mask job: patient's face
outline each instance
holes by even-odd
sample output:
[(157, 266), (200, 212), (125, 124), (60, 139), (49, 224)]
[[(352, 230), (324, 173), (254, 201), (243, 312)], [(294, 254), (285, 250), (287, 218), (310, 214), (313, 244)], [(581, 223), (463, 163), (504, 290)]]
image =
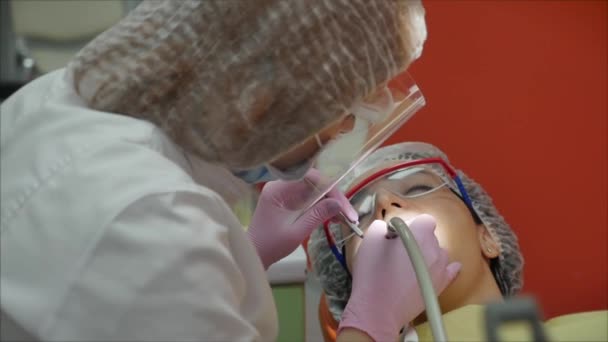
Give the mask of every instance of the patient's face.
[[(373, 221), (378, 219), (388, 221), (393, 217), (397, 216), (407, 221), (421, 214), (430, 214), (436, 219), (437, 225), (435, 233), (441, 247), (447, 250), (450, 261), (458, 261), (462, 263), (462, 268), (456, 279), (440, 297), (440, 301), (451, 302), (450, 297), (461, 298), (463, 291), (473, 287), (474, 283), (483, 272), (488, 270), (487, 260), (481, 249), (481, 243), (482, 235), (489, 236), (484, 226), (476, 224), (469, 210), (462, 200), (445, 185), (445, 181), (429, 168), (420, 167), (407, 170), (401, 174), (396, 173), (389, 177), (373, 183), (352, 197), (351, 202), (360, 215), (360, 226), (365, 231)], [(346, 242), (345, 249), (347, 264), (352, 265), (354, 257), (362, 240), (356, 236)], [(345, 226), (341, 228), (343, 236), (348, 236), (351, 232)], [(365, 178), (368, 174), (358, 180)]]

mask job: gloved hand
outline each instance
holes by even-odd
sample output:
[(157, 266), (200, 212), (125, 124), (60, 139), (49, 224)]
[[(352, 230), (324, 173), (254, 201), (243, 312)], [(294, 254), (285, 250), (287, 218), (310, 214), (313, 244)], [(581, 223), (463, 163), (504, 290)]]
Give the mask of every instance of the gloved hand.
[[(255, 246), (266, 270), (270, 265), (293, 252), (313, 230), (342, 212), (353, 221), (358, 221), (358, 215), (344, 195), (335, 188), (330, 191), (323, 200), (319, 201), (310, 209), (297, 219), (299, 213), (298, 209), (311, 194), (313, 190), (312, 186), (304, 180), (298, 181), (270, 181), (264, 187), (261, 194), (249, 228), (247, 232), (250, 240)], [(320, 176), (318, 170), (312, 169), (307, 172), (305, 177), (314, 183), (319, 181)]]
[[(401, 329), (424, 311), (425, 307), (413, 266), (400, 238), (386, 239), (387, 226), (384, 221), (376, 220), (371, 224), (357, 252), (352, 269), (353, 282), (351, 295), (340, 322), (339, 332), (345, 328), (354, 328), (364, 332), (376, 341), (396, 341)], [(417, 217), (408, 225), (420, 248), (436, 292), (441, 293), (454, 278), (461, 268), (461, 264), (457, 262), (448, 263), (447, 252), (440, 247), (434, 233), (436, 221), (431, 215), (422, 215)]]

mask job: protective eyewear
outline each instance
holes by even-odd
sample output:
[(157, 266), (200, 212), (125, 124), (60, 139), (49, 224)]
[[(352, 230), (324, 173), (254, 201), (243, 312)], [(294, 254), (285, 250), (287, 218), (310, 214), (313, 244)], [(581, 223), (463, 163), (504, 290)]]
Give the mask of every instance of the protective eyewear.
[[(345, 195), (359, 215), (361, 227), (367, 227), (372, 223), (380, 194), (386, 193), (395, 198), (407, 201), (415, 201), (426, 198), (438, 190), (447, 187), (456, 192), (468, 207), (473, 210), (472, 202), (460, 178), (454, 169), (441, 158), (426, 158), (402, 163), (377, 171), (364, 179), (349, 190)], [(351, 234), (341, 240), (336, 241), (330, 231), (329, 222), (325, 222), (323, 227), (326, 239), (333, 254), (343, 267), (348, 272), (346, 261), (341, 251), (346, 242), (355, 235)]]

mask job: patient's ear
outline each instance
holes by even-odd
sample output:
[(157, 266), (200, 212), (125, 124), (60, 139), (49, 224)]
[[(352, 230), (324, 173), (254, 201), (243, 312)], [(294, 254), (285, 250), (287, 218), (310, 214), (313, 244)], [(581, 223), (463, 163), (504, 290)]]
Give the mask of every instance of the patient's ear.
[(481, 251), (486, 258), (491, 259), (498, 257), (500, 253), (499, 246), (497, 242), (493, 238), (488, 231), (485, 225), (478, 225), (478, 235)]

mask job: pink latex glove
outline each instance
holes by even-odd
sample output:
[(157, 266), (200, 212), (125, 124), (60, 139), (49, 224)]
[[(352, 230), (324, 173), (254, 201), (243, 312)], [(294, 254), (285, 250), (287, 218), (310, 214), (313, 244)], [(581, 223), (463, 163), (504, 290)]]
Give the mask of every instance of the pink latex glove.
[[(335, 188), (330, 191), (324, 199), (320, 201), (296, 220), (299, 213), (298, 209), (311, 194), (312, 188), (306, 181), (270, 181), (264, 187), (261, 194), (249, 228), (247, 232), (250, 240), (255, 246), (266, 270), (270, 265), (293, 252), (313, 230), (342, 212), (351, 220), (358, 221), (358, 215), (344, 195)], [(304, 176), (314, 183), (319, 180), (319, 171), (312, 169)]]
[[(338, 332), (346, 328), (354, 328), (364, 332), (376, 341), (396, 341), (401, 329), (424, 311), (425, 307), (413, 266), (400, 238), (386, 239), (387, 226), (384, 221), (376, 220), (371, 224), (357, 252), (352, 269), (353, 286), (350, 298), (342, 316)], [(461, 264), (457, 262), (449, 263), (447, 252), (440, 247), (434, 233), (436, 222), (431, 215), (422, 215), (407, 223), (420, 248), (436, 292), (441, 293), (454, 278), (461, 268)]]

